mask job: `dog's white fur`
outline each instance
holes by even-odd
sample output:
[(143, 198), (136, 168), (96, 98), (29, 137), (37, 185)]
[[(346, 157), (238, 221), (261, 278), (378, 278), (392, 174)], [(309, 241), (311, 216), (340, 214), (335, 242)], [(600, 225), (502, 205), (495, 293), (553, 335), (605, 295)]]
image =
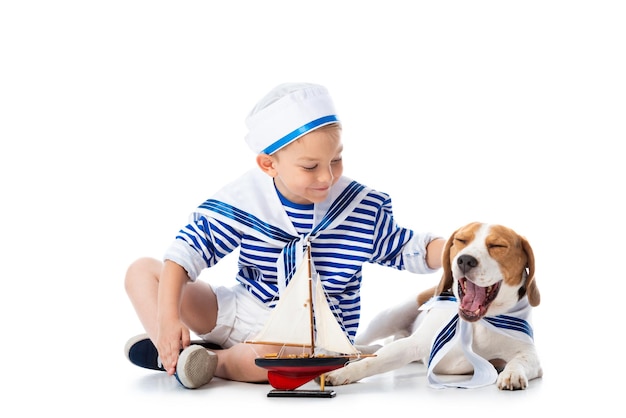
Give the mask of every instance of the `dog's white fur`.
[[(535, 308), (541, 300), (534, 276), (535, 265), (533, 250), (526, 239), (507, 227), (480, 223), (471, 223), (455, 231), (447, 241), (443, 254), (443, 275), (439, 285), (420, 294), (417, 299), (405, 304), (385, 311), (375, 317), (365, 332), (357, 337), (357, 345), (364, 346), (389, 337), (394, 337), (393, 341), (384, 345), (376, 352), (376, 356), (363, 358), (325, 375), (325, 382), (329, 385), (341, 385), (358, 381), (366, 377), (396, 369), (412, 362), (420, 361), (427, 365), (433, 339), (449, 317), (448, 311), (439, 309), (419, 310), (419, 306), (435, 295), (450, 292), (454, 293), (458, 302), (460, 319), (471, 322), (473, 327), (473, 351), (493, 363), (500, 372), (496, 382), (497, 388), (513, 390), (526, 389), (529, 381), (542, 376), (539, 358), (534, 345), (492, 331), (480, 324), (479, 320), (484, 316), (493, 316), (506, 313), (523, 297), (528, 297), (529, 305)], [(434, 372), (443, 375), (472, 374), (472, 367), (462, 354), (461, 348), (457, 345), (435, 367)], [(460, 280), (465, 291), (470, 284), (466, 280), (477, 286), (488, 289), (487, 294), (496, 288), (497, 294), (492, 301), (482, 301), (479, 308), (476, 301), (463, 305), (464, 290), (460, 290)]]

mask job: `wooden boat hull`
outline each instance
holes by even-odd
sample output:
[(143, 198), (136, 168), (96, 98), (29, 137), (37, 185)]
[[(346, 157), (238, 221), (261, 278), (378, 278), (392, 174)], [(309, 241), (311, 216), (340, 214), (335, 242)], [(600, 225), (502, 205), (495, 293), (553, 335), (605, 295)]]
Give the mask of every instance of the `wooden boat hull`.
[(343, 367), (351, 359), (346, 357), (316, 357), (312, 358), (259, 358), (255, 360), (256, 365), (264, 368), (268, 370), (268, 380), (272, 387), (281, 390), (294, 390), (324, 373)]

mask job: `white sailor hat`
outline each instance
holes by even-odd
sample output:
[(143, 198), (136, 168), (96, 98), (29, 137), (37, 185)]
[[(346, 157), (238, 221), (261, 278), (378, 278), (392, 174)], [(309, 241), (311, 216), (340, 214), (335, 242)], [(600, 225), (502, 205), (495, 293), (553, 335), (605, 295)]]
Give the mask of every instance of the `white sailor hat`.
[(246, 119), (248, 133), (245, 138), (248, 145), (255, 153), (264, 153), (270, 155), (304, 135), (325, 125), (339, 122), (332, 100), (326, 88), (320, 85), (308, 83), (285, 83), (274, 88), (255, 106)]

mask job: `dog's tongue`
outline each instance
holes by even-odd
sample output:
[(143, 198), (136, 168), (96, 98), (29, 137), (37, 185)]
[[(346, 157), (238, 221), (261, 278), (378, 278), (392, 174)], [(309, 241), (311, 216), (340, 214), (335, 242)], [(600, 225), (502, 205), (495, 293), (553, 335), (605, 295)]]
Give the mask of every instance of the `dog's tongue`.
[(464, 310), (472, 312), (476, 311), (481, 305), (483, 305), (486, 298), (486, 288), (478, 286), (466, 279), (465, 284), (465, 294), (461, 302), (461, 305)]

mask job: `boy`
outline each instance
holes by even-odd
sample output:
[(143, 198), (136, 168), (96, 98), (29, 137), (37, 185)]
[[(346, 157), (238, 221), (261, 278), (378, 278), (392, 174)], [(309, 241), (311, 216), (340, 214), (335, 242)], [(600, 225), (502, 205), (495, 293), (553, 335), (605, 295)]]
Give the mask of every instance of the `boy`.
[[(209, 382), (213, 376), (244, 382), (267, 382), (267, 371), (255, 365), (254, 359), (274, 351), (276, 347), (244, 344), (260, 330), (302, 256), (305, 242), (310, 242), (312, 259), (327, 292), (332, 299), (332, 307), (346, 333), (353, 340), (359, 324), (362, 264), (368, 262), (424, 274), (440, 269), (444, 239), (427, 233), (420, 234), (397, 225), (394, 220), (389, 195), (371, 189), (343, 176), (341, 126), (331, 98), (323, 86), (306, 83), (288, 83), (277, 86), (255, 106), (246, 121), (249, 131), (245, 140), (255, 153), (257, 167), (222, 189), (193, 213), (189, 224), (181, 230), (161, 261), (147, 258), (139, 259), (129, 267), (125, 280), (126, 291), (147, 333), (131, 339), (126, 346), (126, 355), (133, 363), (142, 367), (164, 370), (188, 388), (197, 388)], [(240, 251), (235, 287), (214, 287), (196, 279), (202, 272), (238, 247)], [(190, 332), (194, 333), (207, 343), (190, 345)]]

